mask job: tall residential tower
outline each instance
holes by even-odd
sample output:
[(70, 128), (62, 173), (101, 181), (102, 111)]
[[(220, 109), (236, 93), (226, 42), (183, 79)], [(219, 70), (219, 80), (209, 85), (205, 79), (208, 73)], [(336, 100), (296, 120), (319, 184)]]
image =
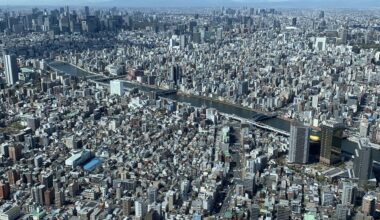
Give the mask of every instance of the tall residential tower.
[(7, 51), (5, 51), (3, 52), (4, 56), (5, 73), (7, 84), (11, 86), (12, 85), (14, 85), (19, 79), (18, 75), (18, 71), (16, 57), (17, 56), (9, 54)]

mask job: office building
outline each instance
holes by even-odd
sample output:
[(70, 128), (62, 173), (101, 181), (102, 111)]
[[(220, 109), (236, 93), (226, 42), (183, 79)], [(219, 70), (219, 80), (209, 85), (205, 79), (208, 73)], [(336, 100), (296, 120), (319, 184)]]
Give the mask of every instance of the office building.
[(157, 201), (157, 188), (153, 187), (149, 187), (147, 192), (148, 196), (148, 203), (151, 204)]
[(365, 118), (361, 119), (361, 120), (359, 128), (359, 133), (360, 137), (363, 137), (364, 138), (368, 136), (369, 128), (369, 122), (367, 118)]
[(325, 37), (317, 37), (315, 43), (315, 49), (318, 51), (324, 51), (326, 50), (326, 46), (327, 38)]
[(181, 71), (182, 71), (180, 66), (178, 65), (175, 65), (171, 66), (170, 72), (169, 79), (173, 84), (174, 82), (174, 85), (178, 85), (180, 81), (181, 77)]
[(290, 216), (291, 213), (290, 210), (288, 206), (278, 205), (277, 208), (277, 220), (288, 220)]
[(181, 182), (181, 189), (180, 187), (181, 193), (181, 197), (183, 201), (187, 200), (188, 198), (189, 191), (190, 187), (190, 182), (189, 180), (185, 180)]
[(3, 220), (17, 220), (21, 213), (21, 210), (19, 206), (15, 205), (15, 206), (9, 203), (4, 203), (0, 208), (0, 219)]
[(90, 8), (87, 6), (86, 5), (84, 9), (85, 13), (85, 16), (89, 16), (90, 14)]
[(330, 189), (326, 188), (322, 190), (321, 195), (321, 202), (322, 206), (329, 206), (333, 205), (334, 201), (334, 194)]
[(206, 119), (207, 119), (213, 122), (214, 123), (218, 122), (217, 121), (218, 111), (214, 108), (210, 108), (206, 109)]
[(82, 151), (75, 151), (72, 155), (72, 156), (65, 160), (65, 165), (68, 166), (73, 167), (73, 168), (79, 165), (81, 165), (87, 161), (89, 161), (93, 156), (93, 154), (88, 150), (86, 149)]
[(31, 128), (34, 132), (38, 127), (39, 129), (40, 123), (40, 119), (36, 117), (31, 117), (27, 119), (27, 124), (29, 128)]
[(48, 188), (54, 187), (53, 186), (53, 173), (51, 172), (49, 173), (45, 173), (41, 174), (40, 178), (40, 182)]
[(292, 19), (292, 26), (297, 26), (297, 18), (295, 17), (293, 18)]
[(309, 139), (310, 129), (306, 126), (300, 124), (294, 123), (291, 126), (290, 136), (289, 157), (289, 162), (292, 163), (299, 163), (304, 164), (308, 162), (309, 152)]
[(246, 95), (249, 91), (249, 85), (248, 81), (243, 81), (239, 83), (238, 88), (238, 94), (241, 95)]
[(354, 168), (354, 176), (358, 179), (360, 184), (364, 184), (365, 183), (371, 178), (372, 174), (372, 170), (373, 162), (372, 164), (373, 158), (372, 153), (372, 149), (370, 145), (370, 142), (368, 138), (361, 138), (358, 143), (358, 147), (355, 151)]
[(124, 94), (124, 85), (122, 81), (120, 80), (114, 80), (110, 81), (110, 94), (112, 95), (116, 95), (123, 96)]
[(4, 58), (5, 72), (7, 84), (10, 86), (13, 85), (19, 80), (17, 62), (16, 57), (13, 55), (11, 55), (6, 52), (4, 52)]
[(321, 143), (320, 162), (326, 164), (330, 165), (335, 163), (341, 160), (341, 152), (342, 142), (344, 127), (342, 123), (339, 123), (335, 121), (326, 121), (322, 124), (321, 129)]
[(336, 219), (339, 220), (346, 220), (348, 216), (348, 211), (349, 211), (347, 206), (340, 204), (338, 204), (336, 208)]
[(325, 16), (325, 12), (324, 11), (320, 11), (319, 16), (320, 19), (323, 19)]

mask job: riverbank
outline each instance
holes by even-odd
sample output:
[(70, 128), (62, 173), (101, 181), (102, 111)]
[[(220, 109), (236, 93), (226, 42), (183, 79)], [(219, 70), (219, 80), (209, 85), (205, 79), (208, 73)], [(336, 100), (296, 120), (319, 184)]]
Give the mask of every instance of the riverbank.
[(67, 64), (84, 72), (88, 72), (87, 73), (99, 76), (102, 76), (107, 77), (104, 74), (96, 73), (89, 70), (85, 69), (81, 67), (65, 61), (56, 60), (52, 62), (58, 62), (63, 64)]
[[(202, 105), (206, 105), (207, 108), (214, 108), (223, 113), (236, 115), (240, 117), (248, 119), (252, 119), (257, 113), (266, 113), (261, 111), (256, 111), (252, 109), (238, 105), (207, 97), (186, 94), (182, 92), (178, 92), (178, 94), (174, 94), (164, 95), (162, 97), (171, 99), (178, 102), (188, 103), (195, 107), (202, 107)], [(279, 117), (263, 121), (263, 123), (278, 129), (289, 132), (291, 119), (285, 118), (279, 116)], [(66, 66), (71, 68), (67, 68), (63, 65), (52, 66), (60, 72), (64, 72), (69, 75), (77, 75), (81, 72), (85, 72), (88, 74), (92, 74), (87, 71), (84, 71), (70, 64), (62, 63), (67, 65)], [(342, 145), (344, 151), (350, 154), (354, 154), (357, 147), (357, 144), (348, 140), (344, 140)], [(380, 150), (374, 150), (374, 159), (380, 161)], [(130, 84), (144, 88), (153, 90), (154, 89), (135, 82), (135, 84)], [(158, 88), (161, 90), (163, 88)]]
[[(213, 102), (233, 107), (248, 111), (250, 111), (256, 114), (261, 114), (269, 116), (277, 115), (279, 113), (277, 112), (271, 112), (273, 113), (266, 112), (260, 109), (255, 109), (244, 106), (230, 102), (218, 99), (205, 96), (196, 95), (187, 93), (177, 90), (177, 94), (191, 98), (195, 98)], [(135, 81), (131, 81), (125, 80), (129, 83), (143, 87), (148, 87), (146, 88), (157, 90), (166, 91), (169, 89), (151, 85), (146, 84), (144, 83), (140, 83)], [(58, 62), (62, 64), (67, 64), (84, 72), (95, 75), (103, 75), (99, 73), (95, 73), (70, 63), (63, 61), (61, 61), (58, 60), (53, 62)], [(281, 117), (280, 115), (281, 119), (291, 122), (292, 120)]]
[(267, 115), (272, 115), (277, 114), (277, 112), (271, 113), (265, 112), (261, 110), (257, 109), (255, 109), (244, 106), (226, 101), (205, 96), (201, 96), (192, 94), (186, 93), (179, 91), (177, 91), (177, 94), (189, 97), (190, 98), (196, 98), (203, 99), (209, 101), (216, 102), (225, 105), (234, 106), (232, 107), (238, 108), (256, 113)]

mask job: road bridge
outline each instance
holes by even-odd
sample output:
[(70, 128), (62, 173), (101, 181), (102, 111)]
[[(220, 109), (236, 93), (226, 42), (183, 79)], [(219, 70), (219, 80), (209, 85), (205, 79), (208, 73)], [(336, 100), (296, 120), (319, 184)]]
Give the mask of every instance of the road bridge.
[(219, 113), (225, 117), (239, 121), (243, 122), (241, 123), (246, 123), (251, 124), (254, 126), (262, 129), (271, 131), (288, 137), (290, 136), (290, 133), (273, 127), (257, 121), (253, 120), (246, 119), (235, 115), (232, 115), (224, 113)]

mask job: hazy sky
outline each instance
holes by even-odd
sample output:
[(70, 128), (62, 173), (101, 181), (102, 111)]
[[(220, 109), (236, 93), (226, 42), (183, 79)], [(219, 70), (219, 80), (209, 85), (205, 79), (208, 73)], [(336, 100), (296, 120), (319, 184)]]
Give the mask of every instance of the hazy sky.
[(0, 6), (26, 5), (31, 6), (46, 5), (44, 6), (73, 5), (78, 6), (82, 5), (97, 6), (119, 6), (148, 7), (146, 6), (155, 7), (183, 7), (190, 6), (188, 7), (199, 6), (231, 6), (235, 5), (237, 6), (241, 5), (285, 7), (330, 7), (347, 8), (380, 7), (380, 0), (0, 0)]

